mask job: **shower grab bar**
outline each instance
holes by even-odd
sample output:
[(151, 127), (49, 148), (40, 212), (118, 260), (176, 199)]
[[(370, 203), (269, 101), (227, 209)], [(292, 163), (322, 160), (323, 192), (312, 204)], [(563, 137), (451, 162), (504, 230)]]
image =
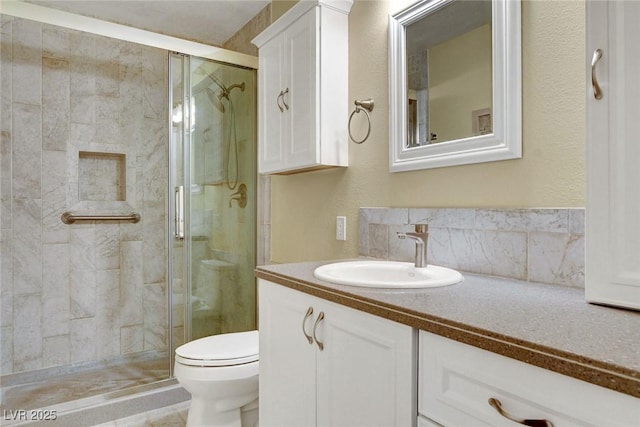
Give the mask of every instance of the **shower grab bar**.
[(64, 212), (61, 216), (62, 222), (66, 224), (72, 224), (78, 221), (94, 221), (98, 220), (111, 221), (121, 221), (119, 220), (129, 221), (133, 223), (139, 222), (141, 218), (138, 213), (133, 213), (125, 215), (75, 215), (70, 212)]

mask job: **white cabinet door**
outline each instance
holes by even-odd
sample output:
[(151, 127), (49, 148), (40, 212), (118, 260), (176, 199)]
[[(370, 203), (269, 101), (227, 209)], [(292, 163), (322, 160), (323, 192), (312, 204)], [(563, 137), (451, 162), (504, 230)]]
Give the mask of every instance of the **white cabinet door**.
[(412, 426), (415, 419), (415, 407), (414, 332), (412, 328), (372, 315), (327, 302), (322, 308), (325, 316), (317, 331), (317, 339), (324, 343), (324, 349), (317, 354), (317, 414), (318, 426), (339, 427), (360, 427)]
[[(586, 3), (587, 17), (587, 58), (590, 62), (587, 75), (588, 82), (587, 115), (587, 173), (586, 234), (586, 297), (587, 301), (640, 309), (640, 83), (640, 50), (637, 45), (640, 38), (640, 1), (590, 1)], [(602, 99), (596, 99), (592, 85), (593, 76), (602, 89)], [(599, 49), (603, 57), (591, 67), (594, 52)]]
[(286, 65), (289, 72), (288, 82), (285, 88), (288, 92), (283, 98), (288, 107), (288, 128), (285, 132), (288, 138), (285, 155), (285, 168), (290, 169), (298, 169), (315, 166), (320, 160), (317, 155), (319, 136), (316, 131), (319, 118), (317, 111), (317, 105), (319, 101), (319, 95), (316, 90), (318, 86), (317, 34), (319, 33), (318, 8), (313, 8), (290, 26), (286, 33), (287, 54)]
[(282, 144), (286, 144), (282, 130), (287, 126), (285, 121), (287, 117), (284, 113), (280, 97), (286, 80), (283, 58), (285, 45), (284, 40), (284, 34), (271, 40), (262, 47), (259, 59), (259, 105), (259, 133), (262, 137), (259, 146), (259, 169), (266, 171), (277, 170), (283, 163), (284, 148)]
[[(311, 299), (304, 294), (261, 280), (259, 291), (259, 329), (260, 351), (259, 392), (259, 408), (260, 426), (265, 427), (276, 427), (291, 426), (308, 427), (316, 425), (316, 364), (315, 360), (316, 352), (315, 344), (308, 342), (304, 335), (302, 324)], [(307, 319), (306, 329), (310, 332), (313, 325), (311, 319)]]
[[(301, 426), (361, 427), (413, 426), (416, 418), (415, 351), (416, 334), (410, 327), (320, 299), (267, 281), (259, 280), (260, 380), (260, 425), (264, 427)], [(314, 312), (307, 316), (310, 307)]]

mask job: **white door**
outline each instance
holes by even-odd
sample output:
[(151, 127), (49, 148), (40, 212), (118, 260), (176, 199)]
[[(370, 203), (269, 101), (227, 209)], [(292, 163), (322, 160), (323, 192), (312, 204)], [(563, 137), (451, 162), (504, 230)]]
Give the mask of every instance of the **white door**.
[(315, 344), (310, 344), (304, 334), (312, 332), (312, 317), (308, 318), (303, 332), (303, 323), (307, 310), (316, 299), (306, 295), (263, 280), (259, 280), (260, 381), (259, 397), (260, 427), (281, 427), (286, 426), (307, 427), (316, 426), (316, 351)]
[[(640, 50), (637, 45), (640, 38), (640, 1), (590, 1), (586, 3), (587, 13), (587, 58), (590, 62), (587, 75), (588, 82), (587, 107), (587, 189), (586, 224), (586, 297), (588, 301), (640, 309), (640, 166)], [(596, 84), (601, 87), (602, 96), (599, 100), (595, 98)], [(602, 55), (599, 60), (593, 55), (598, 49)]]
[(411, 327), (325, 301), (323, 307), (324, 318), (317, 330), (317, 339), (324, 344), (324, 349), (317, 354), (317, 427), (363, 427), (412, 426), (416, 418), (414, 390), (416, 374), (413, 369), (414, 332)]

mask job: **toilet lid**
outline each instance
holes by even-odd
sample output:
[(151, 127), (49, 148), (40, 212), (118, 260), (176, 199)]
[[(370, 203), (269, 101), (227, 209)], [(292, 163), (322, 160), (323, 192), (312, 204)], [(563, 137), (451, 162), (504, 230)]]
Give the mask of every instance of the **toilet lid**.
[(175, 352), (177, 361), (182, 364), (194, 366), (229, 366), (243, 364), (257, 361), (259, 354), (259, 347), (258, 330), (244, 332), (230, 333), (211, 336), (195, 340), (178, 347)]

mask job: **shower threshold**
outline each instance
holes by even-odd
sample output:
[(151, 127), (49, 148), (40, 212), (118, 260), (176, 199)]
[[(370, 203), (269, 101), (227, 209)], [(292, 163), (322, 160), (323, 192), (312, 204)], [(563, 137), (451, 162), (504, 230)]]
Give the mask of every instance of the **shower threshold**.
[(18, 411), (47, 408), (57, 414), (103, 400), (117, 398), (138, 390), (140, 386), (152, 384), (169, 378), (169, 364), (166, 352), (154, 352), (135, 356), (100, 362), (94, 362), (2, 376), (0, 380), (2, 401), (0, 408), (3, 414), (14, 414)]

